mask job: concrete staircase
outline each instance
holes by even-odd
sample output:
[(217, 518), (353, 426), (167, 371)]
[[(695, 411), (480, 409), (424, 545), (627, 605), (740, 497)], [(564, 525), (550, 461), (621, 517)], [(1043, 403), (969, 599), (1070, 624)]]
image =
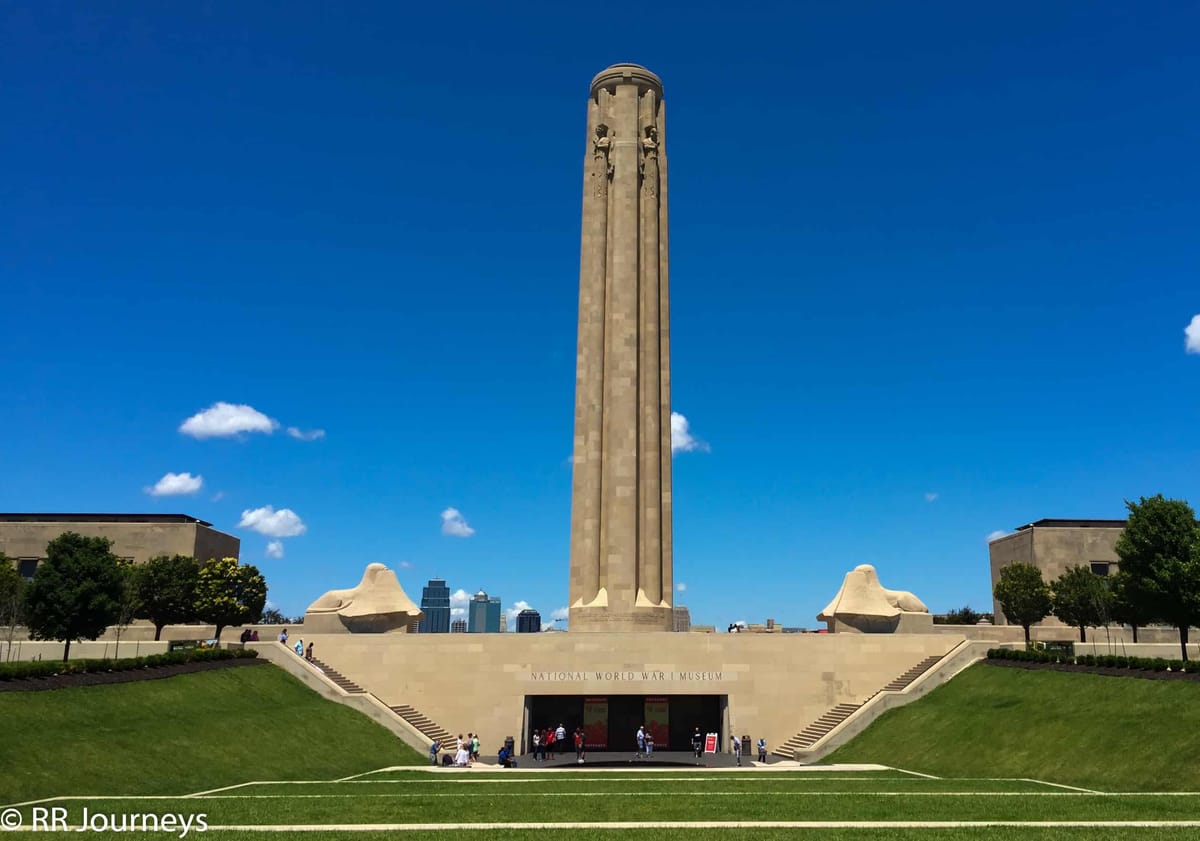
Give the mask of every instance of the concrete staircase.
[(314, 657), (310, 662), (314, 666), (320, 670), (327, 678), (348, 694), (361, 694), (366, 691), (360, 686), (342, 675), (334, 669), (324, 662)]
[(829, 710), (799, 733), (772, 751), (774, 755), (793, 760), (797, 751), (806, 750), (856, 712), (870, 700), (882, 692), (901, 692), (919, 677), (941, 660), (942, 656), (932, 656), (926, 658), (890, 682), (861, 703), (854, 704), (848, 703), (839, 704)]
[(455, 737), (444, 728), (414, 708), (408, 705), (396, 705), (389, 708), (431, 740), (435, 740), (441, 743), (443, 749), (453, 744)]

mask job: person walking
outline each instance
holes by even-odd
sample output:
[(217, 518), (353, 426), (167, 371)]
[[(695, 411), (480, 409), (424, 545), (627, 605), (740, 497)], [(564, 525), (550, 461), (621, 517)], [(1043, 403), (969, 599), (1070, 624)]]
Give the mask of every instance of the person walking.
[(636, 733), (637, 751), (635, 755), (635, 759), (640, 759), (645, 752), (646, 746), (646, 739), (644, 725), (640, 725)]
[(532, 753), (533, 751), (535, 761), (541, 761), (541, 737), (539, 732), (535, 729), (532, 734)]
[(767, 760), (766, 753), (766, 743), (765, 738), (760, 737), (757, 742), (758, 754), (758, 761), (765, 764)]
[(699, 727), (695, 727), (692, 737), (692, 747), (698, 766), (703, 752), (704, 742), (704, 737)]
[(736, 734), (731, 737), (732, 752), (735, 755), (736, 765), (740, 767), (740, 760), (742, 745), (741, 740)]
[(313, 660), (313, 652), (314, 644), (310, 641), (306, 648), (305, 659), (310, 662), (314, 661)]
[(436, 767), (438, 764), (438, 754), (440, 750), (440, 742), (435, 739), (431, 744), (429, 752), (431, 765)]
[(648, 728), (646, 732), (645, 744), (647, 757), (653, 754), (654, 748), (654, 738), (652, 729)]
[(580, 728), (576, 728), (574, 735), (574, 742), (577, 758), (577, 762), (580, 764), (584, 763), (584, 753), (585, 749), (584, 736), (582, 731)]

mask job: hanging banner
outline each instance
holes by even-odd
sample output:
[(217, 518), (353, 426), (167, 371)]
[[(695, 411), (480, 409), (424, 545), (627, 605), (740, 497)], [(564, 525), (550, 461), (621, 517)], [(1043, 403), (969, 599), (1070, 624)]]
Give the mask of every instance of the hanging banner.
[(646, 725), (653, 737), (655, 751), (667, 750), (669, 746), (669, 699), (665, 697), (646, 697), (644, 701), (644, 717)]
[(584, 698), (583, 721), (584, 740), (586, 748), (597, 750), (608, 750), (608, 701), (607, 697)]

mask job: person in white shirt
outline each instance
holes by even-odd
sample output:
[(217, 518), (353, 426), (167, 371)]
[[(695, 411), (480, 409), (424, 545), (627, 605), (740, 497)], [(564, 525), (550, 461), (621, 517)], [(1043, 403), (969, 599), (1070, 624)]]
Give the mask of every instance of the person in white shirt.
[(740, 766), (741, 745), (741, 741), (739, 737), (734, 734), (731, 738), (732, 750), (736, 759), (736, 765)]

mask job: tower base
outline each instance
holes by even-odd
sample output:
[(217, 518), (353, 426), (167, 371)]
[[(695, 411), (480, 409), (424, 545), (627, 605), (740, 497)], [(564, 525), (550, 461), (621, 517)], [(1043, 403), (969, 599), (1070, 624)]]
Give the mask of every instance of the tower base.
[(581, 606), (569, 608), (569, 629), (571, 633), (582, 632), (610, 632), (673, 631), (672, 610), (670, 606), (637, 607), (629, 611), (622, 611), (609, 607), (594, 607)]

